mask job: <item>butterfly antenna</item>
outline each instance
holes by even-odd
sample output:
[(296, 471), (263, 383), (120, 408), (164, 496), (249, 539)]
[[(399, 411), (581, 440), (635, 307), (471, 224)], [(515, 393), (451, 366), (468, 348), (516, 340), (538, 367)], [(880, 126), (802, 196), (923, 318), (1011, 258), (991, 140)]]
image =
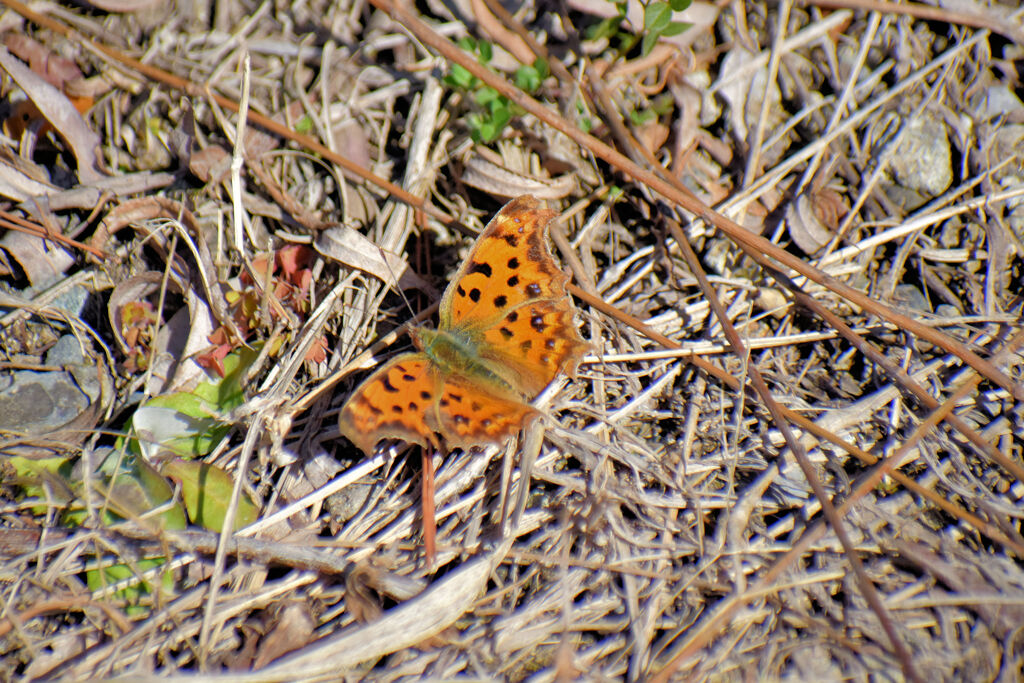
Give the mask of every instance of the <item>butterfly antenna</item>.
[[(411, 302), (405, 294), (404, 290), (401, 286), (399, 277), (392, 267), (390, 262), (384, 249), (378, 246), (383, 261), (390, 277), (390, 283), (393, 288), (401, 298), (410, 314), (410, 318), (416, 322), (410, 326), (416, 327), (423, 324), (424, 319), (428, 317), (432, 314), (432, 307), (428, 307), (428, 309), (417, 314), (413, 308)], [(405, 267), (409, 268), (408, 263)], [(420, 287), (421, 292), (424, 289)]]

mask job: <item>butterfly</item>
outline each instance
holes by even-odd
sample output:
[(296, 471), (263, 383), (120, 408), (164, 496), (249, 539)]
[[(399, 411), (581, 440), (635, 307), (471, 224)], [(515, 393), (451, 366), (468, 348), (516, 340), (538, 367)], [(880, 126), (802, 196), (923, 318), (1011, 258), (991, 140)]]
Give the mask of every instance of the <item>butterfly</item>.
[(580, 360), (590, 347), (579, 335), (574, 322), (574, 308), (566, 289), (569, 277), (559, 269), (546, 245), (547, 226), (558, 212), (541, 208), (538, 199), (526, 194), (507, 203), (487, 225), (441, 298), (438, 329), (414, 328), (409, 332), (417, 351), (397, 355), (369, 376), (349, 397), (339, 415), (340, 432), (369, 456), (380, 439), (394, 438), (438, 449), (501, 443), (540, 415), (529, 403), (562, 371), (573, 376)]

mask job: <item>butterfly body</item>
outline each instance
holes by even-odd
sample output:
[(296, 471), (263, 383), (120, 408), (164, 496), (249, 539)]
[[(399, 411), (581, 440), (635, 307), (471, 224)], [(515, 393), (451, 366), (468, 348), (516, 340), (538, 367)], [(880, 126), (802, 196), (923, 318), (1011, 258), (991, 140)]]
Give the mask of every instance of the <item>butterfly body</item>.
[(510, 395), (518, 395), (514, 387), (482, 357), (479, 342), (463, 333), (423, 328), (416, 328), (410, 332), (416, 345), (432, 363), (440, 376), (458, 376), (487, 385), (498, 392)]
[(572, 305), (565, 288), (569, 277), (560, 271), (545, 245), (546, 226), (556, 213), (542, 208), (534, 197), (523, 196), (509, 202), (488, 224), (444, 294), (440, 305), (438, 329), (416, 328), (410, 332), (418, 351), (400, 355), (384, 364), (358, 387), (343, 407), (338, 421), (342, 434), (369, 455), (380, 438), (397, 438), (420, 445), (466, 447), (501, 442), (540, 414), (528, 403), (560, 372), (574, 373), (578, 362), (589, 347), (576, 332)]

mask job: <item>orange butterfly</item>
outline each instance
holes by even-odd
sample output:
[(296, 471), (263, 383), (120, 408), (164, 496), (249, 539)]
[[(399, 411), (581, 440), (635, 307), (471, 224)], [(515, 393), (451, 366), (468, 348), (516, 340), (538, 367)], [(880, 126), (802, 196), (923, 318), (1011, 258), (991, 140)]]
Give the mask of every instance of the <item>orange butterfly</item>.
[(526, 194), (507, 203), (487, 226), (445, 292), (440, 304), (438, 330), (416, 328), (409, 331), (418, 351), (400, 355), (386, 363), (361, 384), (343, 406), (339, 419), (340, 432), (369, 456), (380, 439), (394, 438), (440, 449), (501, 443), (540, 414), (529, 403), (562, 371), (572, 375), (589, 345), (580, 338), (573, 320), (574, 308), (565, 288), (570, 277), (559, 270), (545, 243), (547, 225), (558, 212), (539, 208), (538, 200)]

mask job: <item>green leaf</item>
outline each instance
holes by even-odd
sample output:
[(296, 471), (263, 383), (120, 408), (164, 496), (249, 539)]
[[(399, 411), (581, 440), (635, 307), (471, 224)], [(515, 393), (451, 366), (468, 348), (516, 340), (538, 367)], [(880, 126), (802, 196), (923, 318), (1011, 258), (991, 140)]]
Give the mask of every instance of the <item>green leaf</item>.
[(640, 38), (638, 36), (630, 33), (622, 32), (616, 34), (619, 42), (617, 49), (623, 55), (630, 51)]
[[(136, 458), (130, 463), (126, 463), (128, 468), (112, 476), (107, 483), (97, 483), (96, 488), (98, 493), (104, 497), (104, 507), (121, 518), (135, 520), (152, 529), (184, 529), (187, 525), (184, 509), (177, 502), (173, 502), (173, 490), (168, 482), (151, 466), (141, 458)], [(149, 513), (159, 508), (163, 508), (160, 513), (154, 516)], [(110, 524), (114, 520), (104, 520)]]
[(644, 10), (644, 31), (660, 34), (671, 21), (672, 10), (667, 2), (655, 2), (646, 6)]
[(491, 119), (497, 128), (499, 133), (508, 124), (512, 117), (512, 113), (506, 103), (504, 105), (492, 107), (492, 115)]
[(480, 61), (485, 64), (489, 63), (493, 56), (493, 47), (490, 42), (484, 41), (479, 41), (478, 45), (480, 58)]
[(457, 64), (452, 64), (449, 73), (445, 78), (446, 83), (451, 87), (458, 89), (469, 90), (473, 87), (476, 77), (463, 67)]
[(661, 33), (661, 37), (670, 37), (681, 33), (692, 26), (692, 24), (685, 22), (678, 22), (672, 21)]
[[(173, 459), (164, 463), (161, 468), (161, 473), (177, 482), (180, 487), (182, 497), (190, 519), (193, 523), (212, 531), (221, 531), (234, 485), (232, 477), (225, 471), (208, 464), (180, 459)], [(238, 530), (254, 522), (258, 516), (258, 508), (243, 491), (235, 515), (234, 530)]]
[(192, 391), (198, 396), (212, 403), (216, 411), (223, 413), (229, 411), (242, 405), (245, 401), (245, 395), (242, 383), (244, 376), (258, 356), (261, 347), (261, 343), (254, 343), (251, 348), (243, 347), (233, 351), (224, 358), (223, 365), (225, 373), (224, 377), (210, 382), (201, 383)]
[(498, 91), (490, 87), (483, 87), (476, 91), (473, 96), (474, 101), (478, 104), (485, 107), (491, 105), (491, 103), (502, 98)]
[(190, 413), (198, 399), (192, 395), (181, 393), (158, 398), (139, 408), (132, 417), (131, 426), (136, 436), (131, 443), (133, 452), (151, 457), (163, 448), (183, 457), (200, 457), (209, 453), (231, 428), (208, 411), (206, 417), (193, 417)]
[(684, 11), (691, 6), (693, 0), (669, 0), (669, 4), (672, 10), (678, 12)]
[(487, 143), (493, 142), (497, 138), (500, 131), (494, 124), (492, 121), (486, 121), (480, 126), (479, 133), (482, 142)]
[(168, 409), (185, 416), (196, 419), (204, 419), (212, 417), (214, 413), (213, 406), (196, 393), (184, 392), (173, 393), (156, 396), (146, 402), (145, 407), (162, 408)]
[(622, 16), (615, 16), (604, 19), (598, 23), (588, 27), (584, 34), (586, 40), (598, 40), (608, 38), (616, 33), (622, 20)]
[[(88, 588), (95, 592), (108, 586), (133, 577), (165, 564), (165, 557), (139, 559), (130, 565), (124, 564), (116, 564), (91, 568), (85, 571)], [(149, 609), (141, 604), (151, 591), (151, 586), (143, 580), (114, 592), (114, 597), (127, 603), (124, 611), (130, 616), (140, 616), (148, 613)], [(171, 597), (175, 594), (173, 572), (166, 571), (161, 574), (161, 589), (163, 594)]]
[(314, 130), (313, 122), (310, 116), (305, 115), (296, 122), (294, 128), (295, 132), (302, 134), (309, 134)]
[(483, 125), (483, 117), (478, 113), (470, 113), (467, 117), (467, 124), (469, 127), (472, 140), (478, 143), (484, 140), (481, 133), (481, 129)]
[(649, 109), (656, 115), (660, 116), (668, 113), (673, 110), (675, 101), (672, 95), (666, 93), (654, 99)]
[(15, 477), (13, 483), (8, 479), (5, 472), (4, 481), (5, 485), (12, 483), (22, 486), (27, 493), (32, 486), (32, 492), (28, 495), (39, 495), (44, 493), (39, 484), (42, 477), (49, 476), (64, 480), (71, 475), (73, 464), (70, 458), (62, 457), (57, 457), (37, 459), (26, 458), (21, 456), (4, 456), (5, 464), (13, 467)]
[(649, 110), (640, 111), (640, 112), (634, 110), (629, 112), (629, 114), (631, 121), (634, 126), (640, 126), (649, 121), (655, 117), (655, 113)]
[(547, 60), (539, 56), (534, 62), (532, 66), (535, 68), (542, 80), (548, 77), (551, 73), (549, 64)]
[[(245, 399), (242, 382), (245, 373), (258, 355), (258, 344), (252, 348), (241, 348), (230, 353), (223, 359), (224, 377), (201, 383), (190, 392), (177, 392), (155, 397), (136, 410), (129, 425), (138, 436), (129, 443), (133, 453), (151, 453), (164, 447), (183, 457), (198, 457), (208, 454), (230, 429), (231, 425), (222, 420), (222, 416), (241, 405)], [(141, 443), (138, 438), (145, 438), (149, 440)]]
[(538, 70), (533, 66), (521, 66), (516, 70), (514, 79), (515, 83), (520, 89), (530, 93), (534, 93), (540, 88), (543, 78)]
[(647, 56), (652, 51), (660, 36), (659, 32), (649, 32), (644, 35), (641, 50), (642, 56)]
[[(72, 482), (73, 463), (70, 458), (60, 457), (33, 459), (17, 456), (4, 456), (4, 468), (0, 471), (5, 486), (13, 485), (19, 487), (25, 498), (33, 498), (64, 505), (70, 503), (74, 498)], [(46, 515), (49, 506), (44, 504), (30, 508), (33, 515)], [(9, 471), (8, 467), (13, 468), (13, 473)]]

